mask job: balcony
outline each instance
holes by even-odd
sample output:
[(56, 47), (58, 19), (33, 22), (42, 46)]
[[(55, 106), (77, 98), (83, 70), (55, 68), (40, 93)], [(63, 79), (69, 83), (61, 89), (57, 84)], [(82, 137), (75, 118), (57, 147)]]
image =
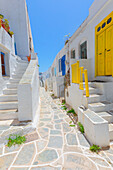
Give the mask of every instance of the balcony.
[(14, 44), (14, 37), (13, 35), (11, 39), (11, 37), (3, 27), (1, 27), (0, 30), (0, 46), (3, 48), (5, 48), (5, 50), (12, 51)]

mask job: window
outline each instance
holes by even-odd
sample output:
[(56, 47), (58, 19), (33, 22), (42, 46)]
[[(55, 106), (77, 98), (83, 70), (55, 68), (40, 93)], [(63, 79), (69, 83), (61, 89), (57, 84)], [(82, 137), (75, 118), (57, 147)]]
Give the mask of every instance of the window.
[(81, 59), (87, 59), (87, 41), (86, 41), (80, 45), (80, 49)]
[(71, 50), (71, 59), (75, 59), (75, 50), (73, 50), (75, 49)]

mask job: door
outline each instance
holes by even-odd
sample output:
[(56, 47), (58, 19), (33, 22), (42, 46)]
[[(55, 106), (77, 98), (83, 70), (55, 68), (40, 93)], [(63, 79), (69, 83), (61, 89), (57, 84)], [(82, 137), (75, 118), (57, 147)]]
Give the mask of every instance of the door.
[(2, 74), (3, 76), (6, 75), (5, 72), (5, 54), (3, 53), (1, 53), (1, 62), (2, 70)]
[(98, 57), (97, 55), (98, 59), (98, 63), (97, 61), (98, 65), (97, 64), (98, 72), (99, 77), (100, 76), (104, 76), (105, 74), (105, 31), (103, 32), (102, 33), (98, 35), (98, 43), (97, 41), (98, 45)]
[(65, 74), (66, 69), (65, 66), (65, 54), (62, 58), (61, 62), (62, 72), (62, 76), (66, 75)]
[(112, 57), (113, 51), (112, 53), (113, 39), (113, 26), (109, 27), (106, 31), (106, 43), (105, 56), (106, 54), (105, 61), (105, 75), (112, 75)]

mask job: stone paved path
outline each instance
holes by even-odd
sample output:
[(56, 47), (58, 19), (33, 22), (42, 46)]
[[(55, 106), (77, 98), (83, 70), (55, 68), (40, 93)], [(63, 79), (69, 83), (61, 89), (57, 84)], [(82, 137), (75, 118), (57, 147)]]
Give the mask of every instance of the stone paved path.
[(58, 99), (54, 100), (50, 97), (49, 93), (45, 92), (44, 89), (41, 89), (41, 104), (40, 121), (38, 125), (36, 130), (30, 134), (28, 134), (26, 143), (21, 146), (17, 146), (9, 148), (5, 146), (0, 146), (0, 170), (8, 170), (6, 169), (14, 170), (108, 170), (113, 169), (113, 146), (111, 143), (110, 149), (105, 151), (101, 151), (98, 155), (89, 151), (89, 144), (82, 134), (78, 131), (76, 127), (69, 127), (70, 118), (67, 116), (65, 111), (61, 110), (61, 104)]

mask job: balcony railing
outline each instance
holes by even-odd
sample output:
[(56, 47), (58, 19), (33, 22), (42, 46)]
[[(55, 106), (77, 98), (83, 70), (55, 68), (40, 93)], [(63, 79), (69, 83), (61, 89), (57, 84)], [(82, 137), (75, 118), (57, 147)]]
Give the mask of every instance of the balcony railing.
[(89, 97), (89, 91), (88, 78), (87, 69), (84, 70), (84, 67), (79, 67), (79, 61), (77, 61), (77, 63), (71, 65), (72, 71), (72, 83), (79, 84), (79, 89), (84, 90), (83, 83), (83, 73), (84, 75), (85, 83), (86, 93), (86, 97)]

